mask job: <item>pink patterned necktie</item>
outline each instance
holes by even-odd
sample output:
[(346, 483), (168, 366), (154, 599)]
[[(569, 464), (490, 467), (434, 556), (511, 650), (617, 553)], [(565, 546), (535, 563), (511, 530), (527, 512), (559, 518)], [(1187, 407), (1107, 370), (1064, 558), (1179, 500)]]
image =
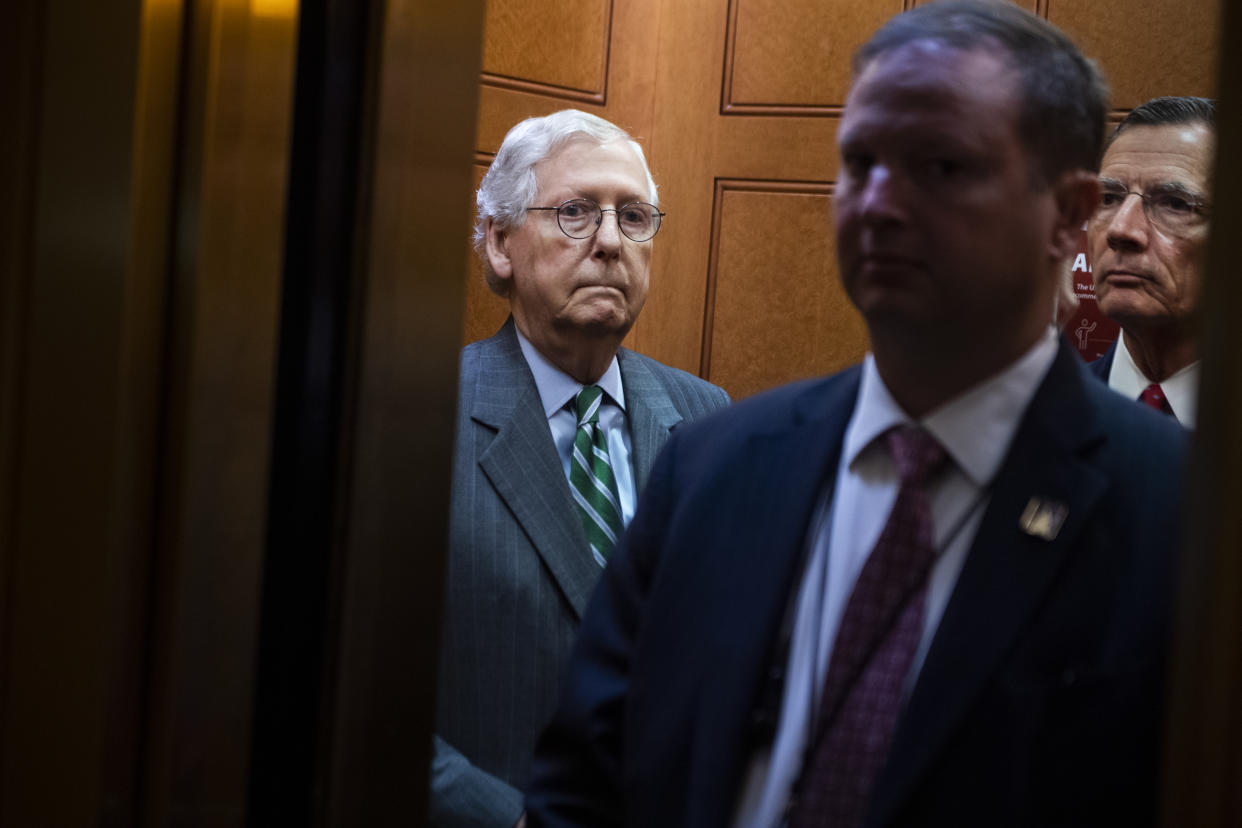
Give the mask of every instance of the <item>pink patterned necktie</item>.
[(1147, 386), (1141, 393), (1139, 397), (1139, 401), (1160, 412), (1171, 415), (1173, 412), (1163, 391), (1159, 384), (1153, 383)]
[(790, 804), (790, 827), (825, 826), (851, 828), (862, 824), (874, 784), (888, 753), (903, 701), (903, 690), (921, 637), (928, 573), (935, 557), (932, 515), (925, 484), (944, 463), (945, 452), (932, 436), (918, 426), (906, 425), (889, 430), (885, 436), (900, 479), (898, 495), (883, 531), (859, 574), (838, 629), (822, 693), (814, 739)]

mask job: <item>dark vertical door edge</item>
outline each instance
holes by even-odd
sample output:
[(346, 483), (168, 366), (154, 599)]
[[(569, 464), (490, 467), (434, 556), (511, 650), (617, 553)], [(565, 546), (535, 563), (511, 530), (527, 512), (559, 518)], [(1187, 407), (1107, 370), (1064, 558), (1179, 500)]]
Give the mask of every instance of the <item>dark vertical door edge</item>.
[(303, 0), (300, 9), (276, 391), (266, 558), (264, 567), (248, 798), (249, 825), (310, 825), (318, 821), (323, 763), (329, 751), (334, 622), (336, 551), (340, 546), (344, 474), (342, 426), (348, 416), (350, 347), (362, 250), (368, 164), (365, 157), (372, 96), (374, 3), (343, 0)]

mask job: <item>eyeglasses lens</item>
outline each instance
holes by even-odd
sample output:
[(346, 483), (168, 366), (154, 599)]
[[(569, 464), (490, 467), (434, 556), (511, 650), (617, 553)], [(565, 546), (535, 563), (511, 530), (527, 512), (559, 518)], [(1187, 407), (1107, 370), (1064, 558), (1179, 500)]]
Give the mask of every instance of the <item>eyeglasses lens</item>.
[(619, 230), (633, 241), (645, 241), (653, 237), (659, 228), (660, 216), (656, 207), (638, 201), (615, 209), (603, 210), (600, 206), (589, 200), (576, 199), (564, 203), (557, 209), (557, 218), (563, 232), (574, 238), (586, 238), (594, 234), (600, 225), (603, 212), (616, 212)]

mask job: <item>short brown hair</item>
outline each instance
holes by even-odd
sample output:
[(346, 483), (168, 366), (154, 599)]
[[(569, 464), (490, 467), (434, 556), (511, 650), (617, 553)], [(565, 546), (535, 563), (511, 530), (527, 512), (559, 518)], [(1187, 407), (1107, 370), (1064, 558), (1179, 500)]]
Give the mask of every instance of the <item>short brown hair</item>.
[(1166, 96), (1151, 99), (1138, 106), (1123, 118), (1109, 137), (1104, 147), (1105, 152), (1121, 133), (1134, 126), (1156, 126), (1190, 124), (1202, 124), (1215, 131), (1216, 115), (1215, 101), (1206, 98), (1187, 96)]
[(1063, 172), (1081, 168), (1098, 172), (1109, 100), (1108, 85), (1093, 61), (1085, 57), (1069, 38), (1054, 25), (1007, 0), (939, 0), (892, 17), (854, 56), (855, 74), (881, 54), (913, 42), (928, 40), (959, 50), (991, 50), (1004, 57), (1016, 75), (1020, 99), (1018, 126), (1021, 138), (1032, 155), (1037, 170), (1048, 182)]

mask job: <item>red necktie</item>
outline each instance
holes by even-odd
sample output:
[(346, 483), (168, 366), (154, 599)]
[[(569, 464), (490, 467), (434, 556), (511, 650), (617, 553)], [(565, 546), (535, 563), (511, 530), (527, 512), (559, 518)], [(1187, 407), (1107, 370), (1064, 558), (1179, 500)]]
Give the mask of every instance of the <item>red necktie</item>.
[(1142, 392), (1139, 397), (1139, 401), (1158, 411), (1170, 415), (1174, 414), (1160, 386), (1155, 383), (1151, 383)]
[(882, 533), (859, 574), (837, 632), (823, 690), (813, 745), (795, 789), (789, 820), (790, 827), (821, 826), (848, 828), (862, 824), (877, 775), (885, 761), (903, 702), (903, 690), (921, 637), (928, 572), (935, 558), (932, 515), (924, 484), (945, 460), (945, 452), (932, 436), (917, 426), (900, 426), (885, 435), (901, 482), (897, 497)]

